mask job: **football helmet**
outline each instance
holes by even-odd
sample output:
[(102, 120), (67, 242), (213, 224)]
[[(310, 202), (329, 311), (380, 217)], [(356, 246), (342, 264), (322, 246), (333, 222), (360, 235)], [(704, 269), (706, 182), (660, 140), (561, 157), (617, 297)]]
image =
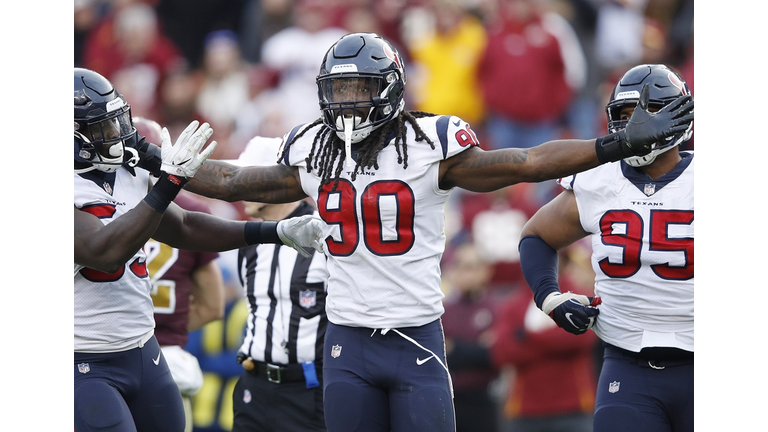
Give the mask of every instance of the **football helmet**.
[[(125, 163), (126, 149), (125, 141), (135, 138), (136, 130), (132, 122), (130, 106), (105, 77), (91, 70), (80, 68), (74, 68), (74, 160), (84, 167), (77, 172), (83, 172), (95, 169), (107, 173), (114, 172)], [(138, 161), (138, 154), (131, 148), (127, 150), (134, 156), (129, 159)]]
[[(650, 92), (649, 108), (652, 112), (662, 108), (681, 96), (691, 94), (687, 85), (678, 74), (664, 65), (658, 64), (643, 64), (632, 68), (624, 74), (615, 86), (606, 107), (609, 133), (614, 133), (627, 127), (628, 119), (621, 120), (621, 112), (624, 107), (636, 107), (643, 86), (648, 84)], [(692, 123), (685, 131), (671, 136), (661, 143), (656, 143), (653, 150), (644, 156), (634, 156), (623, 159), (630, 165), (636, 167), (644, 166), (653, 162), (657, 156), (688, 140), (692, 133)]]
[(323, 59), (317, 79), (319, 104), (323, 115), (324, 124), (334, 130), (339, 138), (348, 142), (357, 143), (368, 137), (370, 133), (397, 116), (404, 108), (404, 89), (406, 81), (405, 65), (396, 48), (376, 33), (352, 33), (342, 37), (328, 50)]

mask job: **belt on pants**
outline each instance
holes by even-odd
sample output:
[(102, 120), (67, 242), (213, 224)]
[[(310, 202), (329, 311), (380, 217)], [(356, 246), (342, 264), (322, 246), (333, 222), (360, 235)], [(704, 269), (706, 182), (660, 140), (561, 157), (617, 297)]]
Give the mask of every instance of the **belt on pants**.
[[(265, 378), (270, 382), (279, 384), (284, 383), (305, 382), (305, 378), (302, 364), (296, 363), (292, 363), (285, 365), (279, 365), (256, 361), (254, 361), (254, 368), (250, 370), (246, 370), (248, 373)], [(321, 365), (315, 365), (317, 371), (319, 376), (321, 372)]]
[(675, 348), (644, 348), (641, 352), (637, 353), (620, 348), (606, 343), (604, 348), (609, 355), (620, 357), (634, 362), (642, 367), (648, 367), (659, 370), (671, 367), (685, 365), (694, 363), (694, 353)]

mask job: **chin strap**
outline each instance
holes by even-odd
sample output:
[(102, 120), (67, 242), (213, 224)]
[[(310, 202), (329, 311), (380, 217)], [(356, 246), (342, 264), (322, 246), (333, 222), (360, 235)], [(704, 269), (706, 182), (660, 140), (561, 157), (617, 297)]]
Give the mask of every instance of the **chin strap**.
[(124, 164), (128, 165), (129, 167), (133, 167), (137, 166), (140, 160), (139, 152), (135, 149), (127, 146), (124, 147), (125, 152), (130, 153), (131, 155), (129, 159), (125, 161), (125, 155), (124, 158)]

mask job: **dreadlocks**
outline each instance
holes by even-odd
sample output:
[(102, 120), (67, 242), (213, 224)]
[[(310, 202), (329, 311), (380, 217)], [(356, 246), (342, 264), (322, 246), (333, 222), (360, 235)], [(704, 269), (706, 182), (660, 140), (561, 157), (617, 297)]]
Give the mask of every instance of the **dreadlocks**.
[[(398, 163), (403, 165), (404, 170), (408, 167), (408, 157), (406, 137), (406, 121), (414, 129), (416, 136), (416, 141), (426, 141), (433, 150), (436, 144), (423, 132), (416, 119), (436, 115), (431, 113), (420, 111), (404, 111), (397, 116), (396, 121), (390, 121), (361, 142), (368, 142), (361, 147), (351, 178), (354, 182), (357, 172), (367, 168), (378, 169), (378, 153), (387, 146), (394, 134), (394, 143), (398, 157)], [(344, 142), (328, 127), (321, 127), (316, 134), (310, 151), (306, 159), (306, 169), (308, 173), (317, 168), (318, 175), (321, 177), (320, 188), (334, 180), (332, 191), (336, 190), (344, 164), (344, 151)], [(283, 158), (291, 145), (307, 131), (319, 124), (323, 123), (322, 117), (311, 123), (286, 144), (278, 162)]]

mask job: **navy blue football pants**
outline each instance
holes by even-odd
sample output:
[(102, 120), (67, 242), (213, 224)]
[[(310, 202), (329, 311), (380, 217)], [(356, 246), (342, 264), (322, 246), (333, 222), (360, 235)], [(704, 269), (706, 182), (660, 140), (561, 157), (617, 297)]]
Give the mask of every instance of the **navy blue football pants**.
[(631, 356), (611, 346), (606, 346), (601, 373), (599, 378), (593, 427), (593, 432), (694, 432), (694, 360), (679, 362), (650, 361)]
[(153, 335), (143, 346), (121, 352), (109, 353), (74, 353), (74, 426), (76, 432), (106, 431), (113, 432), (183, 432), (185, 427), (185, 414), (181, 395), (155, 337)]
[(326, 426), (329, 432), (415, 432), (455, 432), (455, 422), (450, 377), (446, 368), (444, 335), (440, 319), (423, 326), (387, 330), (335, 325), (329, 322), (324, 345), (324, 398)]

